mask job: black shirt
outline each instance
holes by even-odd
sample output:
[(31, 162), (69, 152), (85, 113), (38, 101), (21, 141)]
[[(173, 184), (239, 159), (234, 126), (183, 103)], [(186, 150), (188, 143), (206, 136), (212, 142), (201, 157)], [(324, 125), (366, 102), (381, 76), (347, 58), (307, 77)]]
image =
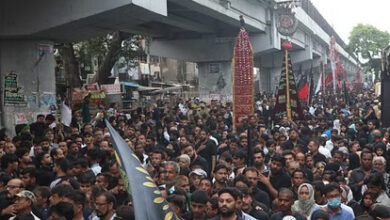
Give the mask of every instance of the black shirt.
[(44, 131), (48, 128), (50, 128), (44, 123), (39, 122), (35, 122), (31, 124), (30, 125), (30, 130), (32, 134), (34, 134), (35, 137), (40, 137), (44, 135)]
[[(212, 167), (212, 156), (215, 156), (217, 153), (217, 148), (216, 144), (213, 140), (209, 139), (206, 143), (206, 147), (202, 150), (198, 152), (198, 155), (202, 156), (207, 162), (208, 164), (208, 170), (211, 171)], [(202, 144), (202, 142), (200, 142), (196, 144), (195, 147), (197, 150)]]
[[(284, 172), (281, 172), (279, 175), (270, 177), (270, 182), (273, 187), (278, 191), (282, 188), (290, 188), (291, 186), (291, 179), (289, 175)], [(271, 194), (266, 185), (260, 182), (259, 181), (258, 186), (259, 188), (264, 191), (268, 193), (269, 197), (269, 198), (273, 198)]]
[[(188, 212), (182, 215), (182, 219), (187, 220), (193, 220), (193, 213), (192, 212)], [(205, 216), (204, 220), (209, 219), (206, 214), (206, 218)]]
[(42, 167), (38, 170), (37, 184), (41, 186), (49, 186), (50, 184), (56, 177), (55, 173), (52, 170), (52, 168)]
[(316, 155), (313, 155), (313, 159), (315, 164), (318, 162), (323, 161), (321, 162), (326, 162), (326, 157), (322, 154), (318, 152)]
[(266, 192), (262, 190), (257, 187), (255, 187), (253, 191), (253, 197), (255, 200), (255, 201), (265, 204), (268, 208), (271, 207), (270, 201), (270, 197), (269, 196)]
[[(362, 187), (359, 183), (363, 181), (364, 180), (366, 176), (364, 171), (362, 167), (360, 167), (355, 169), (351, 172), (351, 174), (349, 180), (349, 187), (350, 187), (353, 194), (354, 199), (357, 201), (359, 201), (360, 200), (362, 196), (361, 191), (361, 187)], [(370, 173), (370, 174), (379, 172), (373, 168)]]
[(259, 210), (255, 210), (253, 207), (250, 213), (248, 213), (248, 214), (257, 219), (266, 220), (270, 219), (269, 218), (269, 216), (265, 211)]
[[(217, 216), (213, 218), (209, 218), (208, 220), (219, 220), (222, 218), (219, 216)], [(236, 220), (242, 220), (244, 219), (240, 216), (236, 214)]]
[(280, 190), (282, 188), (287, 188), (291, 187), (291, 180), (290, 176), (286, 173), (285, 172), (281, 172), (280, 174), (276, 176), (272, 176), (270, 177), (270, 181), (272, 185), (276, 190)]
[[(12, 204), (12, 199), (8, 198), (7, 196), (8, 192), (6, 191), (4, 191), (0, 193), (0, 212), (4, 209), (8, 207), (8, 206)], [(0, 220), (7, 220), (11, 217), (13, 216), (9, 215), (3, 215), (5, 216), (0, 216)]]
[(210, 172), (208, 165), (209, 166), (207, 162), (202, 156), (198, 155), (197, 154), (197, 158), (193, 161), (191, 161), (191, 165), (190, 166), (191, 168), (196, 165), (199, 165), (202, 169), (208, 173), (209, 176)]

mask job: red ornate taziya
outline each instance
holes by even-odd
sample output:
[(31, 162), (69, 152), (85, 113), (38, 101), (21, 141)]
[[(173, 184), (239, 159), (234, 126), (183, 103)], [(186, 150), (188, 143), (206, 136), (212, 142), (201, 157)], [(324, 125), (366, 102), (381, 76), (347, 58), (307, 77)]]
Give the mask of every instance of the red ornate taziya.
[(250, 43), (248, 34), (245, 29), (243, 23), (243, 19), (241, 18), (242, 25), (239, 32), (234, 49), (234, 54), (232, 68), (233, 104), (234, 126), (238, 127), (242, 118), (245, 118), (254, 113), (254, 87), (253, 64), (253, 56), (252, 47)]

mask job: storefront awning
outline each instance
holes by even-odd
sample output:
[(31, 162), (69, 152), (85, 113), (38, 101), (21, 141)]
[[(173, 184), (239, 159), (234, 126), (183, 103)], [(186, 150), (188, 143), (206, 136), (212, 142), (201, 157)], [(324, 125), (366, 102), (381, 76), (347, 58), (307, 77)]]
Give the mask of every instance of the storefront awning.
[(145, 91), (152, 91), (162, 89), (159, 87), (151, 87), (139, 86), (138, 89), (138, 91), (142, 91), (140, 92)]
[(156, 94), (161, 93), (172, 92), (177, 91), (183, 88), (180, 86), (173, 86), (175, 87), (170, 87), (162, 89), (161, 89), (151, 92), (151, 94)]
[(139, 84), (131, 82), (120, 82), (121, 85), (127, 86), (135, 88), (139, 88), (141, 86)]

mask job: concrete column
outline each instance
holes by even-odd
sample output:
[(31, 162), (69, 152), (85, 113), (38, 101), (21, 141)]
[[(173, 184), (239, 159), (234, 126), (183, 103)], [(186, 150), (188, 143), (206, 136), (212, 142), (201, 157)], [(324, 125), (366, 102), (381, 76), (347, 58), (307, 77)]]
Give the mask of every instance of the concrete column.
[[(52, 52), (53, 43), (45, 41), (25, 40), (0, 40), (0, 71), (1, 77), (0, 81), (2, 90), (1, 97), (1, 127), (7, 127), (11, 134), (15, 134), (15, 125), (18, 121), (31, 123), (34, 122), (38, 113), (54, 113), (56, 109), (55, 80), (55, 63), (53, 51)], [(7, 93), (8, 101), (6, 100), (5, 91), (12, 91), (9, 86), (5, 86), (5, 76), (10, 73), (14, 73), (17, 77), (17, 86), (19, 90), (17, 93), (15, 91)], [(13, 102), (9, 101), (11, 96), (16, 94), (19, 98), (19, 101)]]
[(199, 89), (200, 98), (205, 98), (219, 96), (223, 99), (231, 100), (232, 94), (232, 61), (224, 61), (222, 62), (204, 62), (198, 63)]

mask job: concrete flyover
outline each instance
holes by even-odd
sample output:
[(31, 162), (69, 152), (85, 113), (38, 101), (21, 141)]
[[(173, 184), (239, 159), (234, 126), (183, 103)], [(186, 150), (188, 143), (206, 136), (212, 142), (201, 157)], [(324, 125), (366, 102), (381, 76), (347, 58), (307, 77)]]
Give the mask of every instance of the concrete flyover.
[[(244, 16), (255, 54), (255, 65), (261, 70), (258, 75), (260, 91), (272, 91), (278, 83), (281, 67), (282, 54), (280, 45), (284, 38), (277, 32), (274, 8), (275, 0), (117, 0), (113, 1), (101, 0), (37, 0), (33, 1), (13, 0), (2, 0), (0, 4), (0, 72), (2, 81), (7, 73), (14, 72), (18, 74), (19, 83), (26, 97), (26, 105), (6, 105), (2, 102), (2, 110), (1, 125), (10, 128), (16, 121), (15, 113), (25, 114), (31, 122), (34, 113), (50, 111), (49, 106), (40, 100), (47, 94), (53, 95), (55, 91), (54, 56), (49, 49), (55, 42), (69, 42), (82, 40), (104, 35), (115, 30), (152, 36), (150, 52), (154, 55), (198, 63), (200, 88), (204, 94), (210, 93), (231, 94), (231, 63), (234, 42), (239, 29), (239, 15)], [(356, 61), (343, 50), (344, 43), (308, 0), (302, 0), (303, 6), (296, 11), (299, 22), (298, 30), (291, 39), (293, 43), (292, 60), (295, 71), (301, 66), (304, 71), (313, 67), (317, 69), (321, 60), (328, 62), (330, 36), (335, 35), (343, 63), (350, 75), (356, 72)], [(226, 82), (218, 87), (215, 82), (222, 81)], [(218, 67), (211, 74), (210, 66)]]
[[(213, 26), (214, 33), (198, 31), (197, 35), (172, 37), (155, 37), (152, 42), (151, 49), (151, 54), (189, 61), (198, 62), (200, 88), (203, 94), (212, 93), (231, 94), (230, 82), (220, 91), (214, 84), (222, 77), (226, 79), (231, 79), (231, 62), (236, 34), (238, 33), (238, 18), (240, 14), (244, 15), (254, 51), (255, 57), (255, 65), (261, 70), (258, 79), (260, 91), (273, 91), (278, 83), (283, 55), (280, 43), (287, 39), (279, 34), (276, 27), (276, 14), (274, 10), (275, 0), (233, 0), (229, 1), (221, 0), (172, 0), (168, 2), (181, 5), (181, 15), (188, 15), (195, 22), (200, 22), (206, 25), (212, 25), (214, 20), (218, 20), (218, 25)], [(289, 39), (293, 42), (292, 60), (295, 73), (301, 68), (304, 73), (313, 68), (316, 83), (319, 76), (319, 69), (320, 61), (328, 64), (329, 45), (332, 36), (336, 37), (336, 46), (340, 51), (340, 59), (348, 73), (349, 77), (355, 77), (357, 61), (344, 50), (345, 44), (309, 0), (302, 0), (302, 8), (297, 9), (296, 17), (299, 21), (298, 31)], [(220, 74), (210, 74), (209, 65), (220, 64)], [(202, 14), (201, 19), (198, 15), (192, 17), (193, 13)], [(172, 9), (168, 5), (168, 12)]]

